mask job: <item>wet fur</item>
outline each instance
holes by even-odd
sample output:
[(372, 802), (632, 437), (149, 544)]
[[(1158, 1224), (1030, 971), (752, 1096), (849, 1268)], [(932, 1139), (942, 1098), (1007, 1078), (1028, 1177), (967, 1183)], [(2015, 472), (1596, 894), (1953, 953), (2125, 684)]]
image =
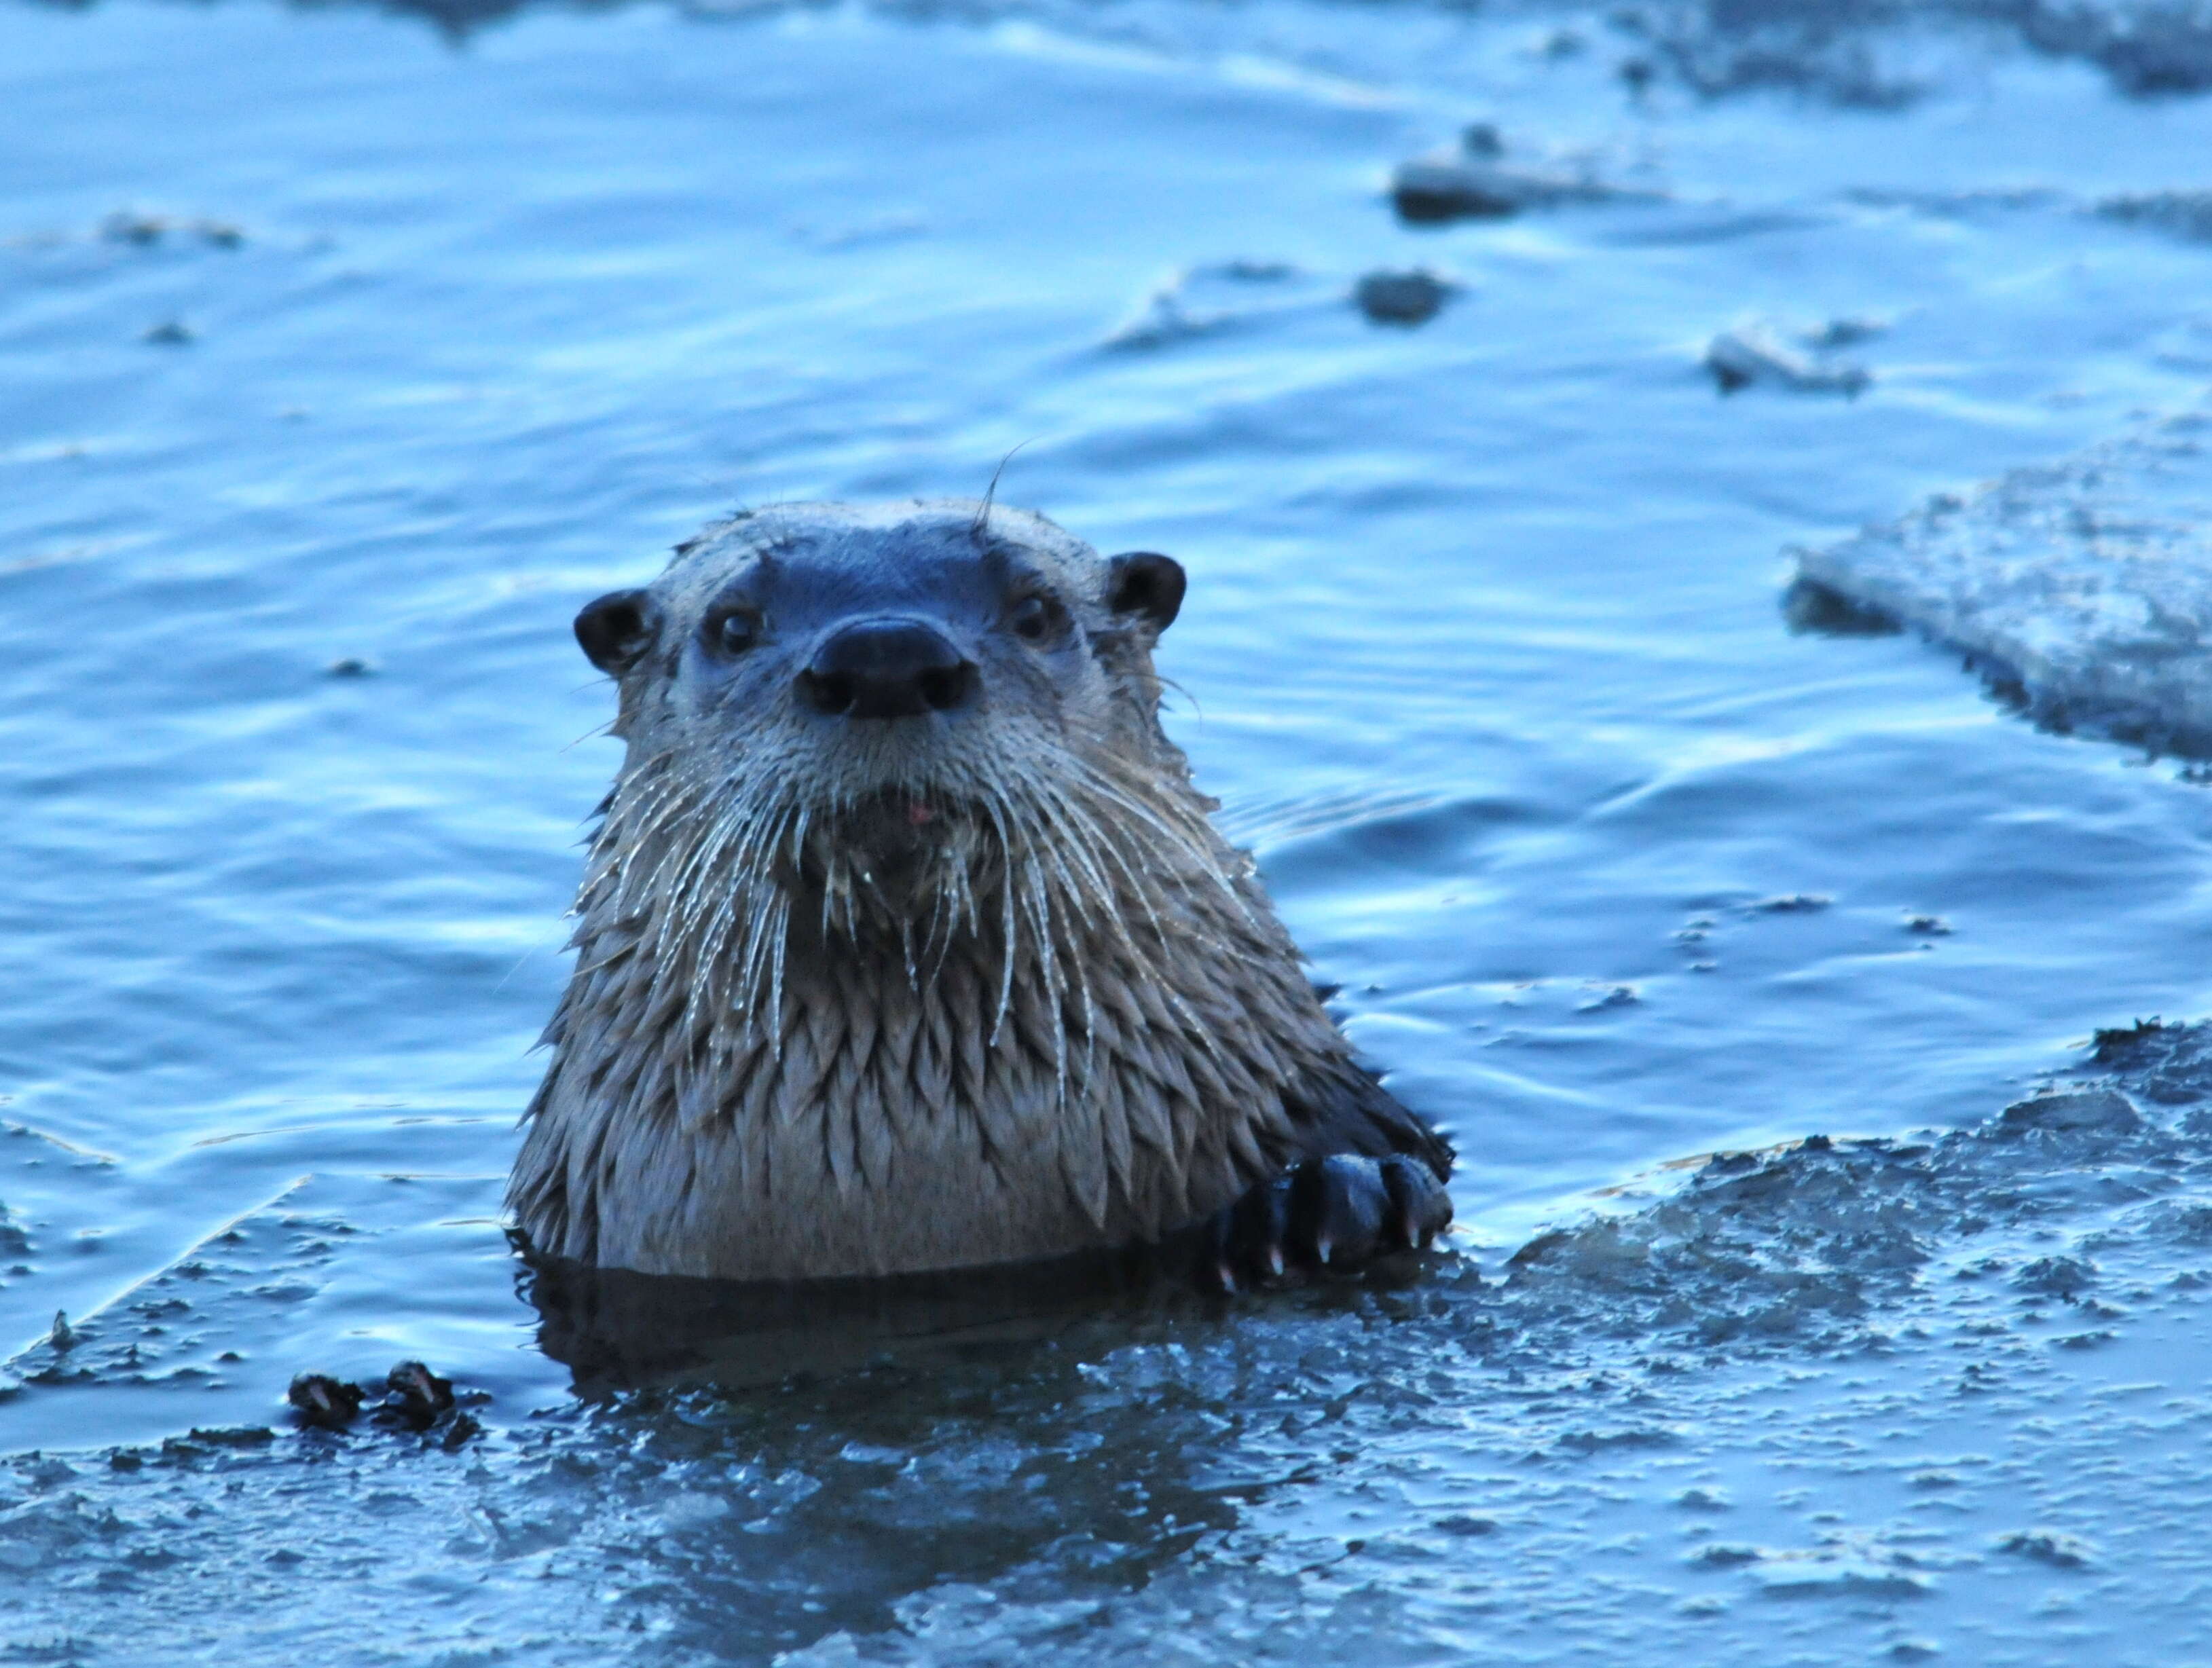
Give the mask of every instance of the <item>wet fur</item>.
[[(659, 637), (621, 680), (625, 767), (604, 806), (577, 907), (576, 970), (546, 1034), (555, 1056), (532, 1106), (508, 1201), (539, 1253), (606, 1266), (748, 1280), (890, 1274), (1011, 1261), (1159, 1239), (1205, 1217), (1306, 1155), (1411, 1152), (1443, 1176), (1449, 1150), (1351, 1058), (1243, 855), (1222, 840), (1158, 720), (1151, 628), (1105, 608), (1106, 563), (1042, 518), (969, 500), (873, 509), (800, 505), (738, 519), (686, 545), (654, 588)], [(888, 540), (923, 550), (960, 545), (1047, 586), (1070, 610), (1068, 653), (994, 660), (984, 712), (969, 725), (861, 725), (834, 754), (757, 684), (716, 703), (686, 682), (687, 634), (731, 576), (781, 557), (835, 564), (850, 549), (863, 579)], [(919, 834), (900, 816), (913, 803), (942, 809)]]

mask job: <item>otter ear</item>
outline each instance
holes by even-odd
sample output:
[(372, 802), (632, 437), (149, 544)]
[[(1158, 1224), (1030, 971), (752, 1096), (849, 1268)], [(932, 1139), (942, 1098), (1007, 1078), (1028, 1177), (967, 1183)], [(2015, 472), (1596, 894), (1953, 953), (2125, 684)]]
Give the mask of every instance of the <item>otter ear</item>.
[(651, 645), (659, 628), (659, 612), (646, 590), (635, 589), (609, 593), (588, 604), (575, 618), (574, 630), (581, 648), (595, 666), (611, 676), (620, 676), (635, 664)]
[(1149, 552), (1129, 552), (1109, 558), (1106, 597), (1108, 608), (1115, 615), (1135, 614), (1146, 620), (1156, 632), (1164, 630), (1178, 616), (1188, 583), (1182, 566), (1168, 555)]

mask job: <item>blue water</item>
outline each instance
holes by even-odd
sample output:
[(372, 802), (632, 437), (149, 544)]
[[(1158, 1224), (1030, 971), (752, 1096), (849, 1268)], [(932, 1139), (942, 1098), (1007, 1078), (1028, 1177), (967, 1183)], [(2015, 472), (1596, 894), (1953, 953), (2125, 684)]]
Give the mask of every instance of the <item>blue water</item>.
[[(1702, 97), (1640, 38), (1593, 15), (1304, 4), (534, 10), (464, 33), (399, 13), (234, 3), (0, 9), (0, 894), (10, 970), (0, 1003), (0, 1199), (29, 1244), (0, 1274), (0, 1346), (11, 1352), (195, 1278), (204, 1296), (137, 1371), (31, 1386), (0, 1404), (6, 1447), (81, 1451), (273, 1419), (295, 1370), (368, 1374), (415, 1355), (493, 1396), (488, 1419), (575, 1415), (514, 1291), (498, 1200), (552, 1001), (583, 821), (614, 767), (610, 691), (574, 652), (569, 616), (736, 502), (975, 492), (1017, 445), (1000, 489), (1099, 545), (1176, 552), (1193, 589), (1161, 658), (1182, 693), (1170, 722), (1393, 1088), (1455, 1134), (1464, 1250), (1483, 1264), (1676, 1159), (1808, 1135), (1884, 1135), (1983, 1119), (2105, 1024), (2206, 1011), (2209, 801), (2177, 764), (2027, 728), (1942, 652), (1910, 638), (1793, 633), (1781, 607), (1789, 549), (2194, 402), (2212, 367), (2211, 246), (2091, 212), (2114, 195), (2203, 185), (2212, 101), (2129, 96), (2106, 68), (1939, 18), (1847, 39), (1921, 89), (1878, 107), (1787, 89)], [(1393, 219), (1388, 170), (1480, 119), (1665, 198), (1421, 229)], [(1872, 324), (1856, 398), (1717, 389), (1698, 362), (1711, 336), (1747, 317)], [(1288, 277), (1207, 288), (1216, 327), (1139, 347), (1115, 335), (1180, 269), (1285, 263)], [(1419, 265), (1462, 288), (1418, 329), (1370, 324), (1346, 299), (1361, 274)]]

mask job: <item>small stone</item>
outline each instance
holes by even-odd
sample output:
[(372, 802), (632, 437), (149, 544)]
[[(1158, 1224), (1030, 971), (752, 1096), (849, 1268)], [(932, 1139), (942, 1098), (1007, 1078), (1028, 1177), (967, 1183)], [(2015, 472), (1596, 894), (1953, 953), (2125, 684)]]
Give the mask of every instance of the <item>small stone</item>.
[(1458, 287), (1422, 268), (1401, 271), (1381, 270), (1364, 276), (1356, 285), (1352, 299), (1360, 310), (1371, 322), (1412, 327), (1429, 321), (1457, 291)]

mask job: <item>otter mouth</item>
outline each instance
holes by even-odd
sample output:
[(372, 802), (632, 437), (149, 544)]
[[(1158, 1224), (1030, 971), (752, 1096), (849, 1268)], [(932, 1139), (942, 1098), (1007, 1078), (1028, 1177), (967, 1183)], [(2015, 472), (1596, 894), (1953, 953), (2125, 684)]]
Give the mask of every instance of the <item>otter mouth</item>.
[(969, 809), (951, 797), (939, 793), (907, 789), (886, 789), (866, 796), (839, 812), (831, 828), (837, 843), (856, 848), (894, 850), (904, 846), (936, 846), (958, 825), (969, 821)]
[(832, 891), (848, 889), (871, 895), (902, 914), (928, 902), (958, 875), (964, 880), (974, 868), (990, 822), (976, 807), (951, 794), (902, 787), (871, 792), (814, 823), (805, 866), (810, 879)]

